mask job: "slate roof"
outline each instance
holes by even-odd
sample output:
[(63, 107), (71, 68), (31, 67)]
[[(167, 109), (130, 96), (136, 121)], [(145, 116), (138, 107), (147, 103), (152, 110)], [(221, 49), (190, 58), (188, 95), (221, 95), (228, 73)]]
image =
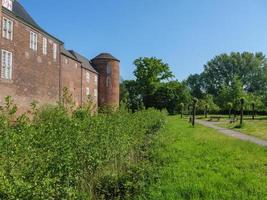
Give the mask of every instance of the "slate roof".
[(67, 50), (63, 47), (61, 49), (61, 53), (68, 57), (72, 59), (81, 62), (78, 60), (77, 59), (71, 52)]
[(82, 63), (82, 67), (91, 71), (91, 72), (98, 73), (93, 67), (91, 64), (91, 63), (87, 58), (72, 50), (69, 51), (69, 52), (76, 57), (77, 60)]
[(119, 60), (110, 54), (108, 53), (102, 53), (100, 54), (91, 60), (105, 59), (113, 60), (121, 62), (119, 61), (121, 60)]
[(32, 26), (37, 29), (51, 37), (59, 42), (63, 44), (63, 42), (58, 39), (44, 30), (44, 29), (40, 27), (30, 15), (25, 9), (18, 1), (19, 0), (14, 0), (13, 3), (13, 10), (11, 11), (3, 7), (3, 10), (7, 11), (7, 12), (12, 14), (13, 15), (17, 18)]

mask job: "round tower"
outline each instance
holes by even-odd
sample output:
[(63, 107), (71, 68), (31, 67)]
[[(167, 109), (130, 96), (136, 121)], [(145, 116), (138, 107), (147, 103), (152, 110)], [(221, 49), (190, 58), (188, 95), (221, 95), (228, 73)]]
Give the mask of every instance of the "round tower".
[(120, 62), (118, 59), (107, 53), (103, 53), (99, 55), (92, 59), (92, 63), (94, 67), (95, 67), (99, 74), (98, 87), (98, 103), (100, 107), (103, 106), (112, 106), (119, 107), (120, 79)]

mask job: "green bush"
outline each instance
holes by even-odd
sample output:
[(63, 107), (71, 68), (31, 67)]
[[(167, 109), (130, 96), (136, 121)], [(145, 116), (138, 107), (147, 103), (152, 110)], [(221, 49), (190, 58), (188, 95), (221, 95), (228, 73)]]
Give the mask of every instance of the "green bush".
[(70, 114), (63, 106), (57, 106), (53, 107), (47, 107), (36, 112), (32, 121), (25, 114), (15, 122), (10, 122), (6, 115), (0, 114), (0, 199), (113, 199), (129, 199), (136, 194), (142, 192), (142, 178), (146, 172), (148, 155), (147, 154), (150, 144), (155, 134), (165, 124), (165, 114), (154, 110), (148, 110), (137, 112), (133, 114), (124, 111), (106, 112), (93, 116), (81, 108)]

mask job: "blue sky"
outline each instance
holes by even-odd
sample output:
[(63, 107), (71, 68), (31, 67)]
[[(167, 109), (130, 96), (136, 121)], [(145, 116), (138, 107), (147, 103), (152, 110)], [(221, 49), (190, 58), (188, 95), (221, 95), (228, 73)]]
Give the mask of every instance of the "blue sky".
[(201, 72), (205, 63), (216, 55), (224, 52), (228, 53), (232, 51), (249, 51), (254, 52), (261, 51), (267, 55), (267, 0), (77, 0), (73, 1), (67, 0), (61, 1), (51, 0), (39, 1), (33, 0), (19, 0), (36, 20), (43, 28), (63, 41), (67, 49), (73, 49), (81, 53), (89, 58), (91, 58), (102, 52), (109, 52), (121, 60), (121, 76), (125, 79), (132, 79), (134, 67), (132, 63), (137, 57), (154, 56), (163, 59), (163, 61), (169, 63), (173, 72), (178, 80), (183, 80), (190, 74)]

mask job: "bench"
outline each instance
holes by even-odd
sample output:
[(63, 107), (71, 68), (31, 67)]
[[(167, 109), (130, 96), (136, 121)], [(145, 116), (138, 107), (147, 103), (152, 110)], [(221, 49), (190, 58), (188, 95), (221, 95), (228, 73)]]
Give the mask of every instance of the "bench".
[(211, 121), (215, 120), (220, 121), (220, 119), (223, 117), (219, 116), (210, 116), (209, 122), (210, 121)]

